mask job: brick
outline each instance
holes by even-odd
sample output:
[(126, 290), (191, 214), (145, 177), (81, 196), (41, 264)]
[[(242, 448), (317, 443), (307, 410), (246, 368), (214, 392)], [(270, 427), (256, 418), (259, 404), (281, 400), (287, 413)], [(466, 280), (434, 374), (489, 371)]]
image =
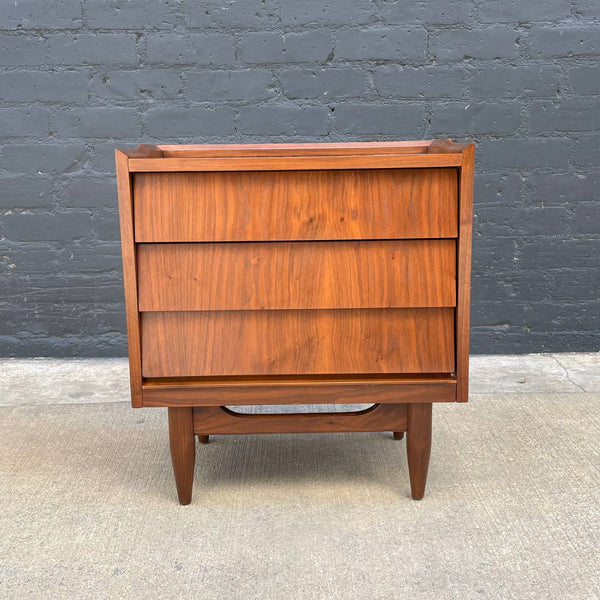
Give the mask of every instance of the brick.
[(60, 213), (56, 212), (51, 214), (47, 213), (13, 213), (4, 216), (7, 237), (9, 240), (33, 242), (38, 241), (64, 241), (79, 238), (88, 239), (91, 232), (91, 215), (87, 212), (68, 212)]
[(15, 65), (40, 65), (46, 63), (48, 52), (46, 41), (43, 37), (35, 35), (24, 35), (0, 35), (0, 65), (10, 66)]
[(578, 233), (591, 234), (596, 234), (600, 233), (600, 204), (596, 203), (597, 204), (580, 204), (575, 210), (573, 226), (575, 231)]
[(588, 27), (551, 27), (534, 29), (530, 32), (529, 41), (529, 52), (532, 58), (544, 58), (578, 56), (589, 55), (594, 56), (600, 54), (600, 25)]
[(570, 204), (575, 197), (580, 201), (600, 201), (600, 173), (533, 173), (525, 179), (525, 186), (530, 202), (541, 205), (556, 204)]
[(275, 83), (272, 72), (267, 70), (252, 69), (243, 71), (217, 71), (191, 72), (186, 74), (189, 99), (197, 101), (236, 100), (258, 100), (272, 98), (275, 94)]
[(43, 0), (19, 0), (18, 2), (8, 1), (2, 3), (2, 20), (7, 29), (76, 29), (82, 26), (82, 4), (80, 0), (54, 0), (50, 2)]
[(239, 122), (239, 131), (244, 134), (263, 135), (302, 135), (313, 136), (324, 135), (328, 133), (328, 126), (327, 122), (329, 110), (324, 107), (268, 106), (246, 107), (240, 109)]
[[(20, 325), (23, 321), (28, 323), (29, 333), (33, 333), (38, 341), (41, 336), (48, 336), (53, 332), (60, 331), (62, 340), (76, 334), (85, 335), (91, 340), (110, 329), (121, 320), (115, 319), (115, 310), (106, 311), (96, 305), (94, 300), (84, 304), (73, 300), (65, 301), (65, 293), (61, 290), (53, 291), (52, 298), (54, 305), (41, 299), (37, 293), (28, 297), (28, 305), (20, 308), (16, 311), (11, 313), (5, 321), (3, 331), (17, 334), (22, 332)], [(54, 282), (63, 288), (69, 285), (81, 286), (80, 282), (74, 278), (63, 278)], [(90, 284), (94, 283), (94, 278), (87, 278)], [(50, 351), (56, 352), (56, 348), (50, 348)], [(91, 290), (85, 290), (88, 295)], [(39, 313), (44, 314), (41, 318)], [(69, 340), (70, 345), (74, 342)]]
[(471, 312), (471, 323), (472, 327), (496, 327), (501, 328), (522, 327), (525, 321), (525, 303), (509, 303), (484, 300), (477, 303), (477, 304)]
[(551, 332), (561, 332), (565, 330), (584, 331), (596, 331), (600, 329), (600, 303), (588, 302), (578, 302), (574, 304), (545, 302), (537, 303), (535, 307), (527, 307), (525, 313), (525, 320), (532, 331)]
[(486, 23), (511, 22), (518, 23), (523, 23), (531, 21), (550, 21), (566, 19), (570, 17), (571, 13), (571, 4), (570, 0), (544, 0), (544, 2), (522, 2), (519, 0), (496, 0), (492, 2), (483, 2), (480, 7), (479, 16), (481, 22)]
[(472, 94), (475, 98), (507, 98), (512, 99), (519, 96), (534, 96), (556, 97), (559, 86), (560, 74), (559, 68), (555, 66), (505, 66), (489, 65), (474, 73), (469, 86)]
[(568, 267), (557, 272), (548, 272), (548, 280), (550, 284), (550, 290), (549, 297), (564, 302), (598, 301), (600, 297), (600, 271), (597, 267), (573, 269), (571, 264)]
[(120, 0), (85, 0), (84, 13), (87, 26), (93, 29), (118, 29), (125, 30), (130, 29), (134, 30), (145, 29), (173, 29), (177, 22), (178, 6), (174, 0), (137, 0), (133, 2), (124, 2)]
[(338, 106), (335, 112), (336, 131), (340, 133), (357, 135), (368, 134), (402, 136), (409, 136), (417, 139), (421, 137), (425, 118), (425, 107), (420, 104), (409, 104), (405, 103), (400, 105), (347, 104)]
[(477, 102), (441, 103), (432, 105), (431, 126), (431, 132), (436, 135), (442, 134), (455, 135), (462, 134), (466, 135), (479, 134), (502, 134), (509, 135), (513, 133), (519, 128), (521, 119), (521, 105), (517, 103), (496, 103), (492, 104)]
[(93, 273), (107, 273), (114, 272), (120, 276), (122, 268), (121, 247), (120, 242), (109, 242), (105, 243), (90, 242), (83, 246), (78, 243), (72, 243), (61, 246), (59, 252), (59, 259), (67, 272), (75, 272), (84, 274)]
[[(223, 107), (212, 109), (202, 107), (186, 108), (173, 108), (153, 109), (146, 115), (147, 131), (153, 137), (169, 139), (173, 136), (199, 136), (199, 140), (208, 135), (224, 136), (234, 132), (234, 114), (232, 109)], [(189, 118), (193, 113), (193, 119)]]
[(577, 15), (584, 18), (594, 19), (595, 18), (600, 18), (600, 4), (595, 0), (575, 0), (574, 5), (574, 9)]
[(157, 99), (171, 99), (183, 95), (183, 86), (180, 73), (165, 69), (144, 69), (133, 71), (105, 71), (94, 76), (92, 80), (92, 87), (94, 95), (99, 98), (109, 99), (130, 100)]
[(298, 33), (291, 33), (283, 35), (276, 32), (267, 31), (244, 34), (239, 43), (241, 58), (244, 62), (252, 64), (285, 63), (325, 62), (333, 52), (333, 41), (330, 33), (323, 31), (310, 31)]
[[(518, 292), (514, 278), (502, 272), (493, 271), (488, 263), (483, 269), (474, 270), (472, 274), (472, 294), (474, 298), (478, 302), (482, 300), (492, 300), (504, 302), (511, 301), (515, 302), (518, 301)], [(475, 246), (477, 240), (473, 240)]]
[(500, 204), (476, 206), (476, 218), (474, 221), (474, 238), (478, 235), (487, 237), (492, 236), (496, 239), (502, 237), (507, 237), (512, 241), (516, 237), (524, 235), (526, 231), (525, 222), (521, 217), (523, 213), (523, 209), (519, 206)]
[(63, 109), (55, 111), (53, 119), (54, 128), (64, 137), (85, 138), (114, 138), (133, 137), (141, 135), (141, 128), (139, 110), (132, 108), (119, 108), (88, 107), (73, 109)]
[(20, 332), (19, 336), (0, 336), (0, 347), (6, 350), (6, 356), (25, 358), (33, 356), (78, 357), (111, 357), (127, 355), (127, 345), (125, 333), (120, 334), (96, 336), (92, 338), (61, 335), (55, 335), (47, 337)]
[(576, 164), (581, 165), (600, 165), (600, 154), (597, 149), (600, 148), (600, 133), (591, 133), (593, 134), (580, 135), (577, 137), (573, 159)]
[(58, 102), (82, 102), (87, 100), (88, 94), (87, 88), (89, 76), (84, 72), (57, 72), (53, 73), (43, 72), (6, 72), (0, 74), (0, 87), (4, 101), (29, 102), (35, 101)]
[(234, 44), (231, 35), (212, 33), (214, 34), (192, 34), (184, 37), (179, 34), (156, 34), (149, 37), (147, 44), (147, 63), (203, 65), (221, 65), (234, 64), (235, 60)]
[(123, 297), (123, 287), (121, 282), (117, 280), (114, 274), (101, 274), (94, 276), (90, 276), (79, 274), (74, 275), (50, 274), (45, 277), (39, 278), (34, 286), (28, 280), (16, 281), (12, 284), (12, 289), (15, 299), (23, 296), (27, 298), (28, 303), (40, 303), (44, 305), (50, 305), (60, 303), (86, 304), (100, 301), (105, 302), (120, 302)]
[(571, 84), (576, 92), (579, 94), (600, 94), (600, 65), (594, 64), (596, 65), (581, 65), (567, 69), (568, 76)]
[(328, 68), (319, 70), (296, 70), (279, 73), (278, 78), (281, 83), (284, 95), (290, 99), (307, 98), (320, 98), (324, 99), (346, 97), (354, 97), (364, 95), (368, 88), (368, 80), (366, 75), (361, 69), (349, 68)]
[(440, 60), (458, 61), (471, 58), (486, 60), (508, 58), (515, 58), (518, 54), (520, 33), (513, 29), (487, 28), (489, 29), (469, 30), (450, 29), (438, 31), (430, 36), (430, 52), (435, 59)]
[(52, 181), (47, 175), (34, 175), (31, 174), (27, 175), (4, 177), (0, 178), (0, 209), (25, 208), (41, 208), (50, 207), (51, 201), (51, 185)]
[(119, 216), (116, 207), (111, 209), (98, 209), (93, 212), (92, 217), (92, 224), (96, 239), (104, 241), (120, 241)]
[(281, 6), (281, 21), (284, 26), (293, 26), (315, 24), (320, 26), (331, 25), (363, 25), (373, 21), (377, 12), (377, 8), (372, 0), (355, 0), (350, 10), (347, 3), (342, 0), (304, 0), (300, 2), (283, 2)]
[(520, 333), (513, 335), (498, 335), (494, 332), (482, 331), (471, 331), (471, 350), (472, 354), (491, 353), (504, 353), (503, 348), (510, 348), (511, 353), (518, 354), (531, 353), (572, 351), (575, 347), (584, 352), (591, 352), (596, 351), (600, 344), (600, 335), (594, 332), (583, 333), (577, 332), (545, 333), (538, 334), (533, 332)]
[(394, 2), (385, 2), (380, 5), (380, 13), (382, 18), (386, 23), (396, 25), (405, 25), (409, 23), (444, 24), (442, 25), (465, 23), (471, 20), (475, 13), (475, 3), (471, 0), (427, 0), (408, 2), (398, 0)]
[(57, 144), (43, 144), (5, 145), (3, 155), (4, 166), (7, 170), (17, 173), (31, 174), (32, 172), (39, 173), (55, 173), (79, 171), (86, 157), (86, 149), (84, 144), (79, 142), (63, 143)]
[(111, 140), (107, 140), (99, 138), (88, 138), (85, 143), (88, 148), (89, 159), (86, 165), (86, 169), (94, 173), (109, 176), (114, 180), (115, 176), (115, 156), (114, 154), (115, 148), (131, 147), (135, 147), (140, 143), (140, 138), (137, 134), (136, 136), (128, 140), (122, 136)]
[(523, 265), (544, 270), (567, 264), (576, 265), (576, 268), (597, 266), (600, 253), (600, 239), (553, 239), (550, 243), (549, 239), (527, 238), (520, 252), (520, 260)]
[(496, 173), (490, 174), (482, 173), (476, 169), (474, 185), (474, 202), (476, 211), (481, 204), (496, 203), (513, 204), (522, 202), (523, 190), (523, 179), (521, 175), (512, 171), (505, 173)]
[(50, 58), (55, 64), (66, 65), (114, 65), (133, 66), (138, 63), (136, 44), (136, 36), (132, 34), (115, 34), (96, 33), (75, 35), (67, 34), (54, 34), (48, 38)]
[[(125, 323), (125, 312), (124, 307), (113, 308), (115, 303), (113, 303), (110, 310), (99, 308), (82, 311), (80, 318), (84, 331), (89, 333), (92, 340), (98, 335), (117, 334), (124, 331)], [(108, 354), (107, 356), (114, 356), (114, 352), (112, 355)]]
[(395, 66), (383, 66), (375, 70), (374, 79), (374, 86), (381, 97), (402, 97), (421, 98), (444, 97), (454, 98), (463, 96), (466, 88), (467, 71), (465, 69), (430, 66), (425, 67)]
[(61, 263), (58, 251), (48, 243), (20, 242), (11, 242), (0, 250), (0, 271), (11, 276), (28, 276), (32, 274), (40, 275), (56, 274), (61, 268)]
[(356, 29), (339, 32), (335, 48), (335, 56), (338, 58), (354, 60), (379, 60), (408, 61), (424, 61), (427, 45), (427, 31), (419, 26), (411, 29), (385, 28)]
[(88, 177), (79, 177), (74, 180), (69, 180), (64, 189), (58, 196), (58, 202), (59, 206), (67, 208), (84, 208), (113, 207), (117, 205), (117, 198), (116, 183), (112, 178), (108, 179), (92, 179)]
[(556, 103), (548, 101), (540, 101), (532, 103), (529, 112), (528, 128), (533, 132), (574, 131), (600, 130), (600, 99), (570, 99)]
[(529, 265), (530, 270), (523, 270), (516, 278), (520, 296), (524, 299), (532, 299), (536, 304), (545, 301), (553, 301), (563, 303), (573, 303), (599, 300), (600, 280), (600, 272), (597, 268), (579, 267), (575, 269), (562, 258), (558, 257), (551, 267), (545, 270), (541, 271), (535, 263)]
[(504, 167), (526, 168), (547, 167), (568, 167), (570, 146), (570, 140), (561, 138), (533, 138), (529, 139), (505, 139), (481, 141), (478, 146), (478, 160), (481, 166), (489, 168)]
[(220, 0), (207, 0), (200, 2), (193, 0), (183, 0), (183, 8), (186, 25), (203, 29), (210, 28), (238, 28), (242, 29), (257, 28), (277, 24), (280, 16), (276, 0), (228, 0), (224, 2)]
[[(511, 237), (493, 237), (487, 234), (485, 228), (483, 233), (476, 231), (473, 240), (473, 249), (472, 264), (474, 272), (507, 272), (514, 268), (516, 249), (515, 240)], [(506, 295), (498, 297), (496, 290), (492, 290), (490, 299), (499, 300), (504, 300)]]
[(600, 342), (600, 300), (597, 262), (600, 252), (599, 95), (600, 3), (593, 0), (552, 0), (527, 4), (513, 0), (483, 3), (472, 0), (383, 0), (280, 2), (273, 0), (142, 0), (136, 3), (119, 0), (21, 0), (3, 5), (0, 38), (1, 92), (0, 135), (3, 139), (0, 184), (0, 284), (2, 288), (0, 354), (102, 355), (126, 352), (123, 297), (115, 180), (114, 147), (134, 147), (141, 141), (177, 142), (334, 139), (384, 139), (446, 137), (477, 140), (473, 272), (473, 351), (517, 352), (597, 349)]
[(522, 216), (523, 222), (527, 223), (528, 227), (528, 233), (532, 235), (562, 234), (566, 229), (570, 218), (570, 212), (566, 207), (550, 206), (534, 208), (523, 211)]
[(28, 136), (47, 137), (49, 130), (49, 110), (42, 108), (38, 108), (28, 107), (26, 108), (0, 108), (0, 136), (5, 137), (19, 137)]

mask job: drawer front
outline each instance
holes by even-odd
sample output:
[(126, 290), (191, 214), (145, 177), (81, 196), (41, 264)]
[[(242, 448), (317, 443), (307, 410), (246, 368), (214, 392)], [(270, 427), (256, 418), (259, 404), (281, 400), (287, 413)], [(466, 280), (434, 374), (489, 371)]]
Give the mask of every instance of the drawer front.
[(457, 170), (453, 168), (427, 169), (340, 170), (326, 171), (137, 173), (133, 176), (135, 241), (149, 242), (311, 240), (429, 238), (457, 237)]
[(144, 377), (184, 377), (246, 375), (359, 373), (448, 373), (454, 371), (454, 308), (422, 308), (418, 309), (381, 309), (248, 311), (148, 312), (141, 315), (142, 371)]
[(138, 245), (139, 311), (303, 309), (417, 307), (450, 307), (456, 305), (456, 255), (455, 240), (416, 240), (412, 241), (376, 241), (175, 244), (142, 244)]

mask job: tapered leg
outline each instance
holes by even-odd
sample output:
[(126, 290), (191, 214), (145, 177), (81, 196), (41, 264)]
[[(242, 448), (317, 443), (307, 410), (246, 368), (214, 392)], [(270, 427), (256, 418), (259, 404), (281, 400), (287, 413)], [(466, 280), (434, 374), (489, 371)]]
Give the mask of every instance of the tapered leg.
[(423, 498), (425, 490), (431, 449), (432, 403), (412, 403), (407, 406), (408, 414), (407, 451), (412, 498), (418, 500)]
[(404, 436), (404, 432), (402, 431), (394, 431), (393, 434), (393, 438), (396, 440), (402, 440)]
[(193, 407), (169, 407), (168, 412), (170, 445), (171, 455), (179, 501), (183, 506), (191, 502), (193, 483), (195, 456), (195, 438), (193, 428)]
[(197, 435), (199, 443), (204, 444), (210, 443), (209, 442), (209, 435)]

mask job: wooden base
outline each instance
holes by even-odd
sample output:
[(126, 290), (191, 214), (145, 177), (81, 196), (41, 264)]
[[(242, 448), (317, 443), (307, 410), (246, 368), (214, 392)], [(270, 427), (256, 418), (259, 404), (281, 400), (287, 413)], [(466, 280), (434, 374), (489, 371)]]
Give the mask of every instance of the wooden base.
[(402, 439), (407, 430), (407, 451), (411, 490), (413, 499), (420, 499), (424, 496), (429, 460), (431, 443), (432, 403), (398, 404), (375, 404), (364, 410), (349, 412), (278, 414), (242, 414), (223, 406), (181, 407), (169, 407), (169, 427), (171, 454), (179, 500), (181, 504), (190, 504), (192, 494), (195, 452), (195, 435), (200, 443), (208, 443), (209, 435), (238, 434), (354, 432), (392, 431), (395, 439)]
[(169, 431), (171, 455), (179, 501), (183, 506), (191, 503), (195, 458), (195, 441), (193, 427), (193, 409), (186, 407), (168, 408)]
[(407, 424), (407, 410), (405, 404), (375, 404), (365, 410), (350, 412), (277, 414), (243, 414), (224, 407), (197, 407), (193, 409), (194, 423), (194, 432), (200, 435), (221, 434), (309, 433), (336, 432), (358, 432), (396, 430), (405, 428)]
[(189, 407), (256, 404), (265, 405), (281, 404), (283, 396), (286, 404), (310, 404), (411, 403), (456, 402), (456, 378), (450, 374), (445, 375), (349, 374), (340, 375), (215, 377), (144, 379), (142, 387), (142, 405), (146, 407), (185, 406)]
[(412, 498), (419, 501), (424, 495), (430, 456), (432, 427), (432, 404), (408, 404), (407, 454)]

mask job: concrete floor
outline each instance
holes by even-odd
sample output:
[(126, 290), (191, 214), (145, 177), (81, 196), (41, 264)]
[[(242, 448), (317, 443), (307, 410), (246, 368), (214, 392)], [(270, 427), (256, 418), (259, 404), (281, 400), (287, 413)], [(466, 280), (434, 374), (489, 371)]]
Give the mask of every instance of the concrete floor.
[[(111, 402), (121, 402), (129, 399), (128, 368), (126, 359), (39, 359), (0, 359), (0, 406), (20, 406), (24, 405)], [(559, 353), (561, 354), (498, 355), (471, 356), (470, 381), (470, 392), (474, 394), (506, 393), (583, 392), (600, 391), (600, 353)], [(44, 385), (40, 386), (40, 377), (43, 376)]]
[(126, 360), (0, 360), (0, 599), (109, 599), (342, 600), (387, 600), (406, 597), (417, 600), (528, 599), (592, 600), (600, 598), (600, 353), (516, 356), (477, 356), (472, 358), (470, 403), (435, 406), (432, 457), (425, 498), (418, 503), (409, 499), (405, 441), (394, 441), (388, 433), (319, 435), (215, 436), (210, 444), (197, 446), (194, 496), (190, 507), (177, 504), (171, 467), (165, 410), (131, 410), (129, 402)]

